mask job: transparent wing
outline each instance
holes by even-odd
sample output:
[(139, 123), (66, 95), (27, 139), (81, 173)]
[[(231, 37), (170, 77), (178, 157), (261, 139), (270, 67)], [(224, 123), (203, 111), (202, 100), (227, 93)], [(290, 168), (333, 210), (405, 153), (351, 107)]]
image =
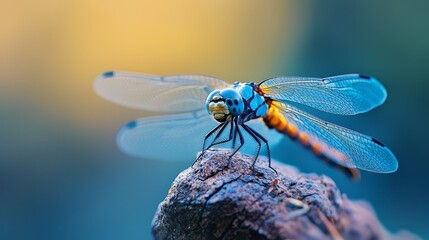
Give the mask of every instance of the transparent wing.
[(330, 113), (345, 115), (352, 115), (366, 112), (382, 104), (385, 100), (387, 96), (386, 90), (381, 83), (374, 78), (357, 74), (349, 74), (323, 78), (293, 77), (279, 77), (266, 80), (260, 83), (259, 87), (266, 97), (279, 101), (288, 101), (300, 103)]
[(102, 97), (118, 104), (133, 108), (152, 111), (173, 113), (190, 112), (204, 108), (206, 98), (211, 91), (218, 88), (224, 88), (229, 86), (229, 84), (221, 80), (211, 77), (200, 75), (192, 75), (160, 76), (116, 71), (114, 72), (107, 72), (97, 77), (94, 86), (96, 93)]
[(396, 171), (398, 163), (392, 152), (380, 142), (373, 138), (357, 132), (322, 120), (300, 110), (286, 103), (274, 102), (273, 105), (279, 109), (289, 122), (297, 127), (299, 132), (304, 132), (310, 137), (310, 141), (315, 141), (321, 148), (322, 153), (342, 166), (353, 168), (358, 168), (369, 171), (383, 173), (388, 173)]
[[(162, 116), (142, 118), (131, 122), (123, 127), (119, 132), (117, 136), (117, 144), (122, 151), (131, 155), (143, 158), (170, 161), (189, 161), (195, 158), (197, 152), (201, 150), (205, 135), (218, 124), (213, 120), (205, 110), (191, 113), (174, 114)], [(265, 136), (269, 141), (271, 147), (281, 141), (282, 135), (273, 130), (268, 129), (261, 120), (249, 121), (249, 126)], [(255, 146), (246, 143), (240, 152), (255, 153)], [(245, 135), (245, 140), (249, 137)], [(249, 138), (247, 142), (251, 142)]]

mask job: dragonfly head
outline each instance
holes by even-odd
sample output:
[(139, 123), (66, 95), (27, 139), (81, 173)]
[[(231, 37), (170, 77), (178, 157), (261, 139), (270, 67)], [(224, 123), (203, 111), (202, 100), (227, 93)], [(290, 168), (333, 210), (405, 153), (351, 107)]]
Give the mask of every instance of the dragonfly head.
[(235, 90), (231, 88), (227, 88), (222, 90), (215, 90), (211, 92), (207, 98), (206, 103), (206, 107), (209, 114), (213, 115), (213, 118), (219, 122), (224, 122), (234, 116), (239, 116), (244, 110), (244, 103), (242, 98), (240, 94)]

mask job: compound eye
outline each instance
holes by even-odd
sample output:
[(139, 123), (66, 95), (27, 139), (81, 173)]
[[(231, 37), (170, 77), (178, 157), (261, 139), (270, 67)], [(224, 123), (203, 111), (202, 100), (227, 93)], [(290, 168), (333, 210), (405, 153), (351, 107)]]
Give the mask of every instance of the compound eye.
[(225, 100), (226, 98), (225, 102), (228, 107), (229, 110), (233, 116), (238, 116), (243, 113), (244, 109), (244, 103), (242, 98), (240, 94), (235, 90), (231, 88), (226, 88), (228, 89), (224, 89), (219, 93)]

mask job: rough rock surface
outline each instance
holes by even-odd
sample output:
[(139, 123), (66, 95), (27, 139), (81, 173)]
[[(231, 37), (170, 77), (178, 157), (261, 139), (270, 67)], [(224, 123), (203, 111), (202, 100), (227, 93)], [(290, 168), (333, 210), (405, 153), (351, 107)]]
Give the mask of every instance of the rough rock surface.
[(380, 223), (371, 209), (365, 202), (350, 201), (346, 196), (341, 194), (331, 178), (312, 174), (303, 174), (293, 167), (273, 163), (273, 167), (277, 170), (278, 174), (267, 167), (266, 159), (259, 159), (253, 173), (251, 165), (254, 157), (237, 153), (232, 159), (229, 166), (227, 166), (229, 151), (225, 150), (209, 150), (193, 168), (188, 168), (177, 177), (164, 201), (160, 204), (152, 224), (153, 235), (155, 239), (419, 239), (412, 234), (404, 232), (394, 235), (387, 232)]

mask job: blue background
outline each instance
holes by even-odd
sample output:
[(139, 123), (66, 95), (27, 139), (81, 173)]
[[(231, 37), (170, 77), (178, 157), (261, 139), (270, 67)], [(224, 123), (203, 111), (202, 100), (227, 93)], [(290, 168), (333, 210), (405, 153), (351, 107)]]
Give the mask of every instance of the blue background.
[(162, 162), (125, 156), (115, 146), (116, 131), (125, 123), (133, 119), (154, 114), (120, 107), (97, 97), (92, 89), (93, 80), (99, 73), (113, 69), (159, 74), (200, 73), (219, 77), (228, 81), (259, 81), (268, 77), (283, 75), (324, 76), (356, 72), (374, 76), (386, 86), (389, 95), (385, 105), (366, 114), (349, 117), (341, 117), (315, 112), (323, 118), (373, 136), (389, 146), (399, 160), (399, 170), (391, 175), (363, 173), (360, 183), (351, 182), (340, 173), (326, 166), (301, 147), (286, 138), (273, 152), (274, 157), (308, 172), (322, 173), (333, 177), (342, 191), (352, 199), (365, 199), (371, 203), (384, 225), (392, 232), (405, 229), (429, 239), (429, 190), (427, 146), (429, 108), (427, 94), (429, 70), (428, 2), (424, 1), (284, 1), (261, 2), (255, 1), (153, 1), (55, 1), (43, 0), (36, 3), (29, 1), (5, 3), (0, 12), (0, 123), (0, 239), (149, 239), (151, 222), (157, 206), (165, 196), (172, 181), (191, 162)]

